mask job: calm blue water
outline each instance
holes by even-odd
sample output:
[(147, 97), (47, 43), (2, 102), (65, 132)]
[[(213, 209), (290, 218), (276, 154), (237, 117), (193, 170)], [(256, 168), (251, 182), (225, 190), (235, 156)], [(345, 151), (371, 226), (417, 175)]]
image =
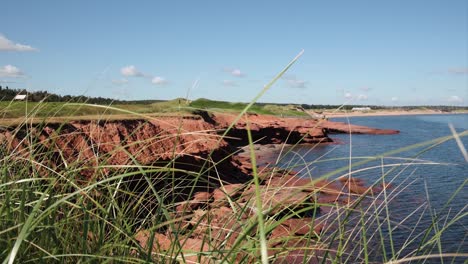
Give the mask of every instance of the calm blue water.
[[(383, 117), (367, 117), (337, 118), (332, 120), (379, 128), (399, 129), (401, 134), (395, 135), (345, 135), (341, 134), (331, 135), (339, 144), (324, 145), (313, 147), (296, 147), (280, 161), (282, 166), (297, 165), (297, 170), (301, 170), (302, 177), (311, 177), (315, 178), (340, 168), (345, 168), (343, 172), (335, 174), (332, 178), (348, 173), (349, 166), (362, 161), (364, 157), (384, 155), (377, 160), (352, 168), (352, 171), (375, 166), (379, 168), (352, 173), (353, 176), (365, 179), (369, 182), (374, 182), (381, 178), (384, 173), (386, 181), (391, 181), (394, 187), (390, 192), (391, 201), (388, 207), (395, 229), (392, 233), (393, 249), (396, 253), (401, 249), (400, 258), (405, 256), (418, 247), (423, 233), (432, 223), (431, 219), (438, 219), (439, 229), (446, 225), (457, 216), (467, 214), (468, 194), (468, 166), (459, 148), (453, 139), (443, 143), (428, 145), (395, 153), (385, 154), (391, 151), (398, 150), (416, 144), (451, 135), (448, 124), (452, 123), (458, 133), (468, 130), (468, 114), (458, 115), (387, 116)], [(443, 252), (459, 252), (468, 253), (468, 217), (466, 216), (449, 226), (442, 234), (441, 247)], [(391, 253), (388, 230), (383, 228), (385, 239), (385, 249)], [(442, 164), (430, 165), (414, 164), (413, 158)], [(412, 165), (382, 168), (381, 164), (412, 163)], [(466, 259), (443, 259), (448, 263), (463, 263)], [(375, 252), (381, 252), (380, 241), (375, 241)], [(437, 248), (427, 248), (426, 254), (439, 252)], [(465, 147), (468, 148), (468, 135), (461, 139)], [(416, 233), (422, 235), (409, 243), (407, 237), (415, 237)], [(441, 263), (441, 259), (433, 259), (427, 263)], [(375, 260), (381, 260), (382, 256), (373, 255)], [(460, 189), (455, 197), (451, 196)], [(341, 161), (336, 158), (346, 158)]]

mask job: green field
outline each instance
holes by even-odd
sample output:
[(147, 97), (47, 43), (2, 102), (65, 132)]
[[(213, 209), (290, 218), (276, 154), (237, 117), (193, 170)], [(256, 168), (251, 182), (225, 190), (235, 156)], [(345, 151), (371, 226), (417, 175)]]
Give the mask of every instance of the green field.
[[(26, 117), (39, 119), (48, 118), (63, 118), (78, 119), (83, 118), (96, 119), (119, 118), (131, 117), (140, 114), (148, 115), (151, 114), (176, 114), (178, 113), (189, 114), (197, 110), (201, 110), (219, 112), (241, 112), (247, 105), (247, 103), (234, 103), (218, 101), (214, 101), (206, 99), (200, 99), (193, 101), (188, 101), (184, 99), (176, 99), (174, 100), (151, 103), (112, 104), (106, 105), (79, 103), (53, 102), (25, 102), (21, 101), (0, 102), (0, 119), (4, 123), (12, 119), (22, 119)], [(252, 113), (283, 116), (306, 116), (306, 114), (295, 109), (294, 105), (255, 104), (247, 112)]]

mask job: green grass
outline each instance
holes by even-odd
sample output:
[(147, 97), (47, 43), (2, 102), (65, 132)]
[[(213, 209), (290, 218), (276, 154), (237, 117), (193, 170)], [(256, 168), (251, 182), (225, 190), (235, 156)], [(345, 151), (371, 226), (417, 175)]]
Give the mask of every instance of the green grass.
[[(184, 99), (178, 98), (173, 100), (151, 103), (139, 103), (107, 105), (94, 105), (82, 103), (50, 102), (46, 102), (0, 101), (0, 125), (16, 125), (20, 124), (26, 119), (36, 123), (41, 122), (46, 119), (50, 122), (60, 122), (81, 119), (91, 120), (108, 119), (131, 119), (138, 118), (142, 115), (148, 116), (185, 114), (188, 115), (197, 110), (204, 110), (212, 112), (240, 113), (249, 104), (245, 103), (233, 103), (203, 99), (200, 99), (190, 102)], [(259, 105), (253, 104), (249, 109), (248, 113), (266, 114), (270, 115), (303, 117), (308, 115), (296, 110), (293, 105), (285, 106), (269, 104), (265, 105)]]
[(23, 118), (29, 116), (38, 118), (43, 117), (72, 117), (79, 116), (102, 115), (113, 115), (122, 114), (122, 110), (137, 113), (172, 113), (181, 110), (181, 106), (186, 108), (186, 105), (178, 99), (168, 101), (149, 104), (121, 104), (111, 105), (119, 110), (116, 110), (105, 107), (94, 107), (96, 106), (80, 103), (47, 102), (25, 102), (21, 101), (5, 102), (6, 101), (0, 102), (0, 114), (2, 118)]
[[(189, 169), (178, 167), (175, 159), (163, 164), (141, 165), (137, 158), (128, 153), (131, 162), (118, 166), (109, 162), (114, 153), (94, 157), (98, 162), (88, 167), (81, 162), (66, 161), (60, 151), (44, 147), (32, 129), (12, 130), (17, 133), (24, 132), (25, 149), (9, 149), (5, 141), (0, 141), (0, 258), (6, 263), (167, 263), (194, 261), (208, 263), (272, 263), (286, 252), (303, 249), (309, 255), (318, 254), (324, 257), (323, 263), (369, 263), (374, 262), (404, 263), (411, 260), (418, 262), (429, 260), (462, 260), (467, 258), (466, 249), (461, 248), (456, 252), (442, 253), (441, 237), (451, 225), (465, 223), (468, 213), (464, 209), (451, 219), (445, 219), (435, 213), (428, 203), (412, 213), (422, 217), (430, 212), (430, 223), (423, 233), (410, 233), (406, 247), (398, 248), (393, 245), (393, 233), (402, 228), (411, 228), (393, 220), (387, 207), (397, 195), (412, 183), (409, 176), (401, 185), (374, 196), (353, 196), (354, 204), (343, 204), (310, 202), (301, 210), (271, 214), (272, 208), (265, 208), (260, 181), (263, 173), (254, 166), (252, 181), (244, 183), (255, 188), (252, 203), (238, 204), (233, 197), (229, 197), (229, 205), (236, 214), (227, 217), (223, 229), (228, 234), (239, 233), (233, 244), (211, 244), (216, 235), (208, 231), (200, 238), (210, 246), (209, 250), (188, 252), (182, 248), (191, 241), (186, 239), (205, 223), (214, 224), (207, 213), (189, 226), (182, 225), (181, 216), (174, 213), (177, 204), (174, 198), (180, 192), (194, 192), (196, 186), (220, 184), (219, 175), (210, 173), (219, 165), (209, 155), (200, 161), (200, 167)], [(237, 121), (247, 112), (291, 115), (291, 107), (254, 104), (294, 62), (294, 60), (248, 104), (239, 104), (202, 100), (187, 103), (183, 99), (146, 105), (118, 105), (111, 107), (99, 107), (83, 104), (43, 103), (35, 104), (22, 102), (1, 103), (3, 118), (22, 118), (21, 126), (29, 129), (31, 118), (85, 115), (135, 115), (157, 112), (190, 111), (197, 109), (232, 111), (238, 113)], [(341, 157), (352, 161), (353, 165), (344, 167), (325, 175), (313, 175), (310, 171), (302, 172), (313, 177), (314, 181), (350, 175), (362, 170), (381, 175), (373, 184), (392, 181), (395, 177), (408, 177), (415, 165), (448, 166), (418, 159), (419, 155), (446, 141), (468, 135), (468, 131), (410, 146), (373, 157)], [(328, 224), (321, 234), (306, 234), (300, 244), (291, 243), (296, 238), (284, 236), (276, 248), (269, 247), (270, 233), (283, 222), (309, 210), (314, 212), (311, 218), (313, 223), (326, 220)], [(151, 236), (156, 232), (170, 232), (173, 238), (167, 250), (159, 250)], [(413, 159), (388, 159), (406, 150), (421, 150)], [(147, 247), (141, 246), (135, 236), (141, 230), (149, 231)], [(325, 220), (315, 214), (317, 207), (329, 208), (332, 212)], [(289, 163), (283, 173), (303, 167), (303, 162)], [(81, 172), (90, 168), (93, 172), (92, 180), (84, 182)], [(294, 196), (308, 186), (292, 188), (289, 196)], [(254, 145), (249, 136), (252, 162), (255, 166)], [(405, 248), (416, 243), (420, 245), (413, 251), (405, 254)], [(459, 195), (468, 183), (466, 179), (452, 197)], [(309, 166), (324, 160), (306, 162)], [(382, 161), (381, 165), (369, 165), (375, 161)], [(245, 218), (245, 212), (257, 212)], [(51, 145), (58, 143), (51, 137)], [(235, 153), (226, 153), (226, 159)], [(179, 175), (184, 175), (184, 181), (180, 181)], [(61, 165), (55, 167), (50, 160)], [(311, 192), (309, 199), (318, 193)], [(368, 168), (356, 168), (368, 164)], [(191, 217), (196, 212), (187, 212)], [(124, 146), (118, 150), (124, 150), (129, 146)], [(307, 262), (307, 254), (302, 261)], [(451, 206), (448, 200), (445, 207)], [(285, 150), (278, 159), (285, 155)]]
[[(190, 102), (189, 106), (196, 109), (200, 109), (217, 112), (218, 111), (232, 112), (237, 113), (243, 111), (250, 104), (246, 103), (238, 103), (211, 100), (202, 98)], [(269, 115), (286, 116), (306, 116), (308, 115), (300, 111), (297, 111), (294, 105), (288, 105), (266, 104), (259, 104), (253, 103), (248, 109), (247, 113), (252, 113)]]

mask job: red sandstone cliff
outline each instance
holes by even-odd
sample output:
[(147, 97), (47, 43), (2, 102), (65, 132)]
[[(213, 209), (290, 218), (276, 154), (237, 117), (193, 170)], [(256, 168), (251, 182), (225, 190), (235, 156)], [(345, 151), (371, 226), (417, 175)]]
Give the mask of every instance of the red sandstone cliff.
[[(0, 140), (8, 144), (9, 148), (19, 155), (24, 154), (33, 149), (52, 153), (53, 159), (57, 166), (71, 164), (85, 167), (94, 167), (99, 164), (112, 165), (126, 165), (130, 164), (151, 165), (157, 162), (167, 163), (172, 160), (185, 158), (184, 163), (187, 167), (189, 163), (203, 163), (206, 158), (210, 157), (213, 164), (223, 160), (224, 164), (229, 163), (230, 158), (225, 159), (234, 152), (230, 147), (248, 145), (247, 129), (250, 129), (254, 142), (258, 144), (301, 143), (319, 143), (333, 141), (328, 137), (327, 132), (348, 133), (391, 134), (399, 133), (394, 130), (384, 130), (327, 121), (297, 118), (280, 118), (272, 116), (254, 115), (246, 115), (239, 119), (226, 134), (225, 138), (220, 137), (236, 119), (236, 115), (228, 114), (221, 114), (211, 115), (203, 112), (199, 115), (179, 117), (160, 117), (148, 120), (88, 121), (75, 121), (65, 124), (49, 124), (32, 128), (20, 127), (5, 131), (1, 135)], [(92, 176), (93, 170), (84, 170), (87, 177)], [(230, 164), (236, 166), (235, 162)]]

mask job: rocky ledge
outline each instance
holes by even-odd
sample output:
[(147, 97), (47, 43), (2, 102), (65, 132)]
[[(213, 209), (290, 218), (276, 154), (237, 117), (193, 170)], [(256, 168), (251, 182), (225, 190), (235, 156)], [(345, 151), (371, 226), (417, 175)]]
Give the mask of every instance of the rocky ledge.
[[(36, 125), (32, 127), (28, 124), (12, 128), (3, 129), (0, 133), (0, 142), (17, 155), (25, 155), (30, 158), (31, 150), (36, 150), (42, 153), (48, 153), (52, 160), (51, 165), (55, 167), (68, 166), (73, 164), (82, 169), (81, 173), (86, 181), (96, 176), (95, 169), (99, 164), (112, 165), (121, 165), (136, 164), (145, 165), (164, 164), (181, 159), (188, 169), (190, 163), (198, 164), (209, 156), (213, 162), (221, 166), (219, 171), (224, 171), (222, 166), (232, 163), (237, 166), (234, 155), (236, 149), (248, 144), (247, 130), (250, 131), (254, 144), (312, 144), (330, 142), (334, 141), (327, 134), (331, 132), (338, 133), (393, 134), (400, 133), (395, 130), (379, 129), (329, 121), (298, 118), (280, 118), (273, 116), (250, 114), (238, 119), (236, 115), (224, 114), (211, 115), (205, 112), (201, 112), (197, 115), (173, 117), (159, 117), (148, 120), (74, 121), (67, 123), (52, 123)], [(232, 182), (235, 177), (230, 172), (227, 180)], [(233, 169), (226, 165), (226, 169)]]
[[(324, 216), (334, 208), (344, 206), (351, 207), (358, 204), (363, 196), (373, 196), (390, 186), (367, 186), (363, 180), (350, 177), (341, 178), (331, 181), (298, 178), (295, 172), (260, 167), (260, 183), (258, 187), (250, 182), (242, 184), (227, 184), (208, 192), (197, 192), (188, 200), (175, 204), (175, 210), (172, 216), (173, 224), (163, 231), (155, 232), (148, 229), (139, 230), (134, 237), (145, 251), (151, 251), (159, 257), (158, 261), (167, 262), (178, 259), (188, 263), (213, 263), (220, 262), (235, 263), (239, 262), (255, 263), (257, 259), (256, 255), (242, 249), (239, 244), (256, 236), (258, 208), (257, 201), (257, 189), (261, 200), (262, 216), (265, 220), (268, 255), (274, 263), (332, 263), (325, 259), (331, 259), (333, 253), (324, 249), (329, 245), (319, 244), (320, 238), (324, 232), (332, 232), (333, 226), (328, 225), (329, 217)], [(222, 254), (213, 255), (208, 252), (228, 252), (233, 249), (236, 257), (227, 257)], [(174, 245), (174, 240), (179, 241), (178, 245)]]

